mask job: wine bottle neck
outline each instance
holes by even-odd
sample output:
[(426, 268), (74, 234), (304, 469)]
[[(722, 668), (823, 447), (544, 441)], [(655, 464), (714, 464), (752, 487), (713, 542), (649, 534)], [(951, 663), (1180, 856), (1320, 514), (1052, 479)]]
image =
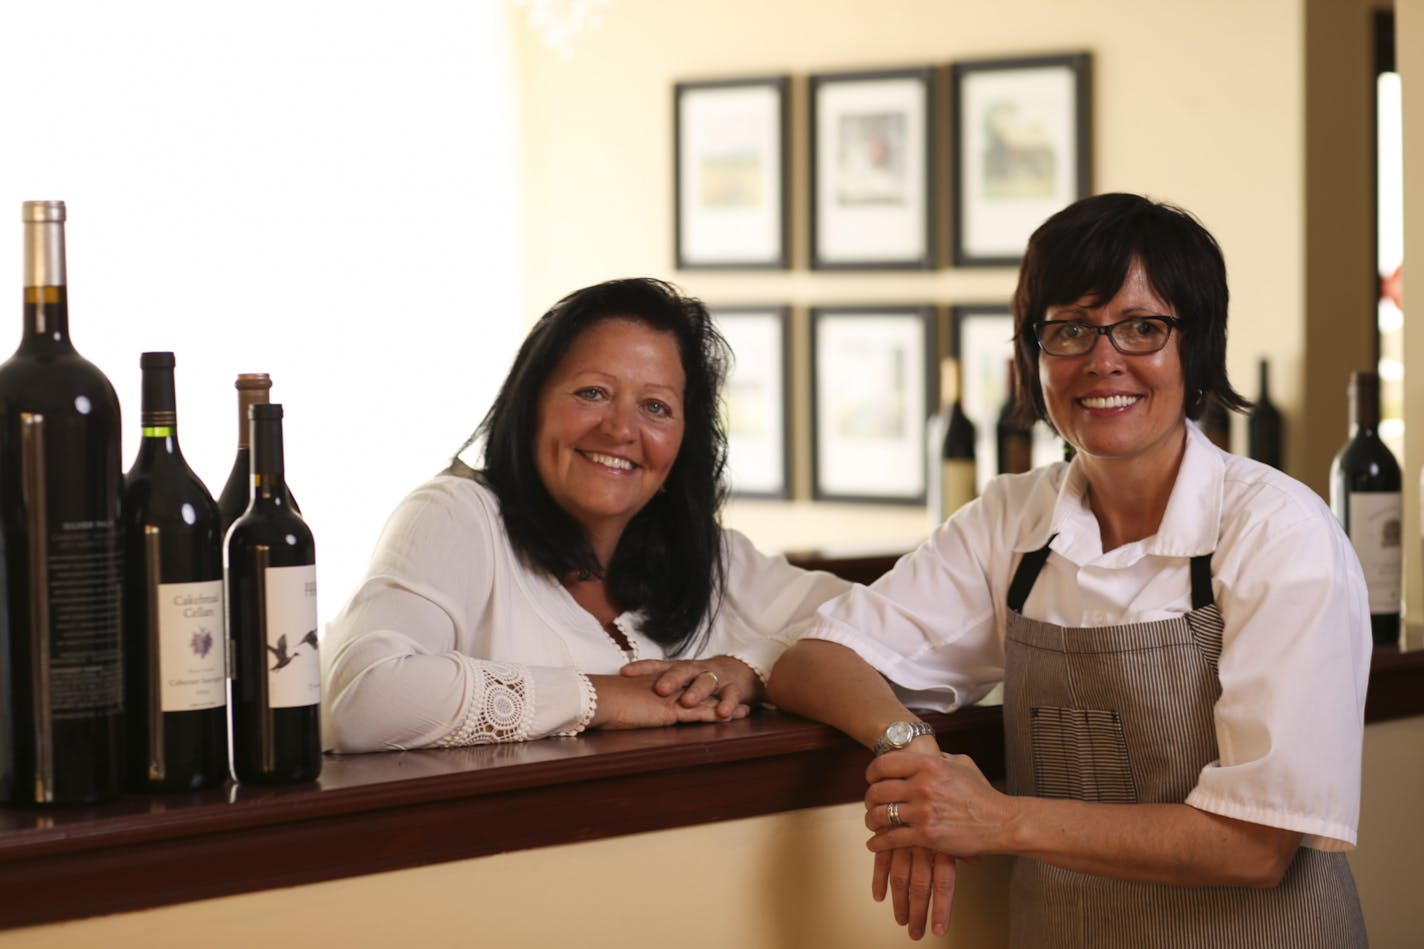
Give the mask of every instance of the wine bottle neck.
[(23, 206), (23, 250), (24, 324), (21, 346), (69, 347), (64, 225), (65, 214), (62, 202), (25, 202)]
[(1353, 377), (1350, 391), (1352, 431), (1356, 433), (1373, 434), (1378, 427), (1380, 411), (1379, 404), (1378, 377), (1371, 373), (1358, 373)]
[(255, 405), (268, 403), (271, 384), (270, 377), (265, 373), (248, 373), (239, 375), (235, 383), (238, 395), (238, 439), (237, 446), (239, 450), (248, 449), (250, 445), (250, 408)]
[(282, 423), (280, 418), (258, 418), (251, 418), (250, 428), (252, 497), (255, 502), (259, 500), (285, 504), (287, 500), (285, 480)]

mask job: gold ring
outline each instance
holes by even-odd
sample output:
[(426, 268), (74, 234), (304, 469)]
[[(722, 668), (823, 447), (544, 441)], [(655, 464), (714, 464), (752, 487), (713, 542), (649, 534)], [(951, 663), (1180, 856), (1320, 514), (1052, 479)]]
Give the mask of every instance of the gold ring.
[(899, 812), (900, 802), (892, 802), (887, 805), (887, 814), (889, 821), (892, 826), (904, 826), (904, 822), (901, 818)]
[(716, 673), (710, 670), (704, 670), (698, 674), (701, 675), (710, 675), (714, 680), (714, 687), (713, 691), (714, 693), (718, 691), (720, 687), (720, 680)]

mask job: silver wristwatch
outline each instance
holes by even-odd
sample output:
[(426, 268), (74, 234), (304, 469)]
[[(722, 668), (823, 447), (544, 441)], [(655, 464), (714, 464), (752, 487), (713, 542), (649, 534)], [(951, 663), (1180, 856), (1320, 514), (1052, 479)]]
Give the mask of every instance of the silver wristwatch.
[(877, 756), (889, 751), (905, 749), (916, 737), (934, 734), (934, 728), (924, 722), (897, 721), (890, 724), (873, 746), (873, 752)]

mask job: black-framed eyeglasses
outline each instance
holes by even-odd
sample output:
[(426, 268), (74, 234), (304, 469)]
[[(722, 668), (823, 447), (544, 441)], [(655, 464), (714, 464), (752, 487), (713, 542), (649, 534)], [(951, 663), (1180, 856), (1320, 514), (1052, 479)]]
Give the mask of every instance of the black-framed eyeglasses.
[(1181, 322), (1178, 318), (1166, 316), (1142, 316), (1130, 318), (1106, 325), (1097, 325), (1078, 320), (1050, 320), (1033, 323), (1033, 332), (1041, 350), (1050, 356), (1077, 356), (1091, 352), (1100, 336), (1107, 336), (1118, 353), (1130, 355), (1143, 355), (1158, 352), (1167, 345), (1173, 329), (1179, 327)]

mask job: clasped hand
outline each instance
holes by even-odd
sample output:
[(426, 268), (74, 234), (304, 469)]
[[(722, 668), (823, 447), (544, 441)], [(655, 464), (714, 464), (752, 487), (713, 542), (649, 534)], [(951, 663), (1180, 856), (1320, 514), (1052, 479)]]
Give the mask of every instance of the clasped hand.
[[(871, 892), (876, 901), (883, 901), (888, 891), (897, 923), (907, 926), (911, 939), (921, 939), (928, 923), (937, 936), (947, 932), (955, 886), (956, 858), (970, 858), (992, 850), (1007, 817), (1006, 796), (994, 789), (968, 756), (900, 751), (877, 757), (867, 769), (866, 826), (874, 833), (866, 845), (875, 854)], [(892, 803), (896, 804), (897, 825), (890, 820)]]
[(689, 722), (716, 722), (743, 718), (750, 713), (751, 704), (761, 698), (763, 687), (755, 672), (743, 662), (729, 655), (694, 660), (642, 660), (623, 665), (618, 676), (589, 676), (599, 697), (591, 726), (605, 728), (630, 728), (666, 725)]

